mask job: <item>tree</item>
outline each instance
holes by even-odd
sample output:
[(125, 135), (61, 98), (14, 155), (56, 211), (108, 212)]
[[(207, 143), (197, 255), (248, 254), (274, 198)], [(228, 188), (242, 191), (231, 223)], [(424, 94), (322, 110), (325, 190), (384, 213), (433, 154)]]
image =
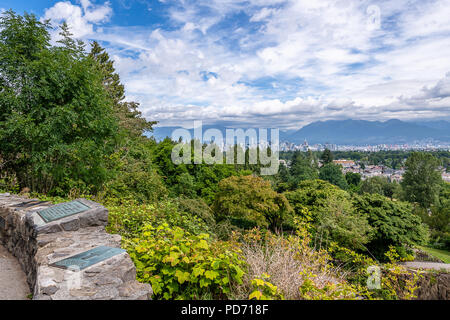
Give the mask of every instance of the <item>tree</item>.
[(424, 242), (428, 238), (427, 230), (423, 224), (419, 216), (414, 215), (411, 204), (404, 202), (391, 200), (379, 194), (366, 194), (362, 196), (356, 196), (354, 199), (354, 204), (357, 211), (367, 217), (369, 224), (374, 230), (373, 237), (367, 246), (373, 255), (381, 259), (390, 245), (395, 246), (402, 247), (406, 245), (416, 245)]
[(360, 184), (361, 180), (361, 175), (358, 173), (351, 172), (347, 172), (345, 176), (346, 182), (347, 180), (348, 185), (358, 186)]
[(404, 190), (406, 201), (415, 202), (424, 208), (428, 208), (437, 202), (442, 181), (441, 173), (439, 172), (438, 168), (440, 164), (439, 160), (429, 153), (418, 152), (414, 152), (407, 160), (405, 165), (406, 169), (401, 184)]
[(259, 177), (249, 176), (232, 176), (219, 182), (219, 190), (215, 198), (213, 209), (219, 221), (231, 218), (234, 222), (238, 223), (242, 226), (255, 226), (268, 227), (274, 231), (278, 232), (283, 222), (287, 216), (292, 210), (285, 196), (276, 192), (271, 188), (270, 183)]
[(102, 82), (114, 104), (114, 111), (119, 120), (119, 126), (126, 131), (129, 137), (141, 137), (145, 131), (153, 131), (153, 126), (158, 122), (152, 121), (147, 121), (138, 109), (139, 103), (135, 102), (128, 102), (124, 101), (125, 97), (125, 93), (124, 86), (121, 84), (119, 75), (115, 72), (114, 63), (110, 58), (107, 52), (94, 40), (89, 56), (89, 57), (97, 63), (97, 67), (102, 77)]
[[(362, 249), (364, 244), (370, 240), (371, 228), (368, 224), (367, 219), (355, 211), (352, 202), (351, 197), (349, 193), (325, 181), (319, 180), (301, 181), (297, 190), (285, 193), (286, 197), (293, 208), (295, 215), (305, 219), (310, 219), (314, 228), (312, 232), (319, 241), (331, 240), (336, 241), (340, 244), (355, 249)], [(303, 217), (305, 207), (310, 214), (310, 217)]]
[(318, 171), (315, 165), (315, 160), (310, 153), (307, 157), (298, 151), (294, 153), (294, 154), (289, 172), (289, 182), (291, 186), (290, 190), (296, 189), (299, 182), (306, 180), (313, 180), (318, 178)]
[(59, 46), (50, 46), (49, 21), (41, 22), (33, 15), (25, 14), (21, 16), (11, 11), (6, 11), (0, 19), (0, 157), (3, 161), (3, 170), (17, 175), (21, 188), (28, 187), (33, 191), (64, 194), (75, 188), (84, 192), (97, 192), (112, 175), (107, 169), (108, 156), (113, 152), (117, 140), (118, 123), (113, 114), (113, 104), (103, 87), (101, 75), (96, 71), (94, 61), (88, 57), (81, 42), (71, 39), (67, 27), (63, 25)]
[(332, 163), (328, 163), (320, 168), (319, 175), (319, 179), (330, 182), (331, 183), (345, 190), (349, 187), (346, 180), (341, 170), (341, 166)]
[(430, 243), (435, 247), (450, 250), (450, 183), (444, 182), (441, 189), (439, 197), (440, 199), (439, 203), (428, 208), (416, 207), (415, 211), (429, 227), (431, 232)]
[(332, 163), (333, 159), (333, 155), (331, 151), (327, 148), (322, 152), (321, 158), (323, 165), (330, 164), (328, 163)]

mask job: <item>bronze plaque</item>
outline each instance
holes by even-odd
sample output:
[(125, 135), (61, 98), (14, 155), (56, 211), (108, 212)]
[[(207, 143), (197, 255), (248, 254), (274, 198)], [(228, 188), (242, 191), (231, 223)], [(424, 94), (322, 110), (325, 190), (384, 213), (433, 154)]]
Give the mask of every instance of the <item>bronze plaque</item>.
[(72, 202), (62, 203), (43, 210), (37, 212), (39, 215), (46, 223), (61, 219), (66, 217), (86, 211), (91, 209), (90, 207), (78, 201), (70, 201)]
[(56, 262), (50, 265), (56, 267), (64, 269), (75, 269), (82, 270), (88, 267), (122, 253), (126, 251), (126, 250), (118, 248), (104, 246), (100, 246), (76, 255)]

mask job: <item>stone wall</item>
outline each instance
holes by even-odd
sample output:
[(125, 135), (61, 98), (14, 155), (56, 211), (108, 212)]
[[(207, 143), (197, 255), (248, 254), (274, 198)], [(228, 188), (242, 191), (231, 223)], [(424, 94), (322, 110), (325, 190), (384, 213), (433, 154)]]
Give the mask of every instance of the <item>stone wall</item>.
[(420, 279), (418, 284), (419, 288), (415, 294), (417, 295), (417, 300), (450, 300), (450, 273), (446, 272), (434, 271), (428, 271), (423, 273), (422, 274), (422, 278)]
[(97, 203), (84, 199), (76, 199), (82, 204), (88, 206), (89, 210), (47, 223), (37, 212), (54, 206), (52, 203), (5, 194), (0, 194), (0, 244), (4, 245), (18, 260), (27, 277), (27, 281), (33, 294), (33, 299), (73, 299), (77, 300), (96, 299), (151, 299), (152, 291), (150, 284), (143, 284), (136, 281), (136, 269), (128, 254), (123, 250), (113, 256), (82, 269), (72, 266), (68, 269), (51, 266), (56, 262), (101, 246), (120, 248), (121, 236), (105, 233), (108, 216), (108, 210)]

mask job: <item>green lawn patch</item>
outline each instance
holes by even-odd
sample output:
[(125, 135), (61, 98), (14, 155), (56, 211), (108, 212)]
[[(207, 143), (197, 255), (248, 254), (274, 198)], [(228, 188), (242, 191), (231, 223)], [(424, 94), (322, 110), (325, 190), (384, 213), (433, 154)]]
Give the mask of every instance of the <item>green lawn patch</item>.
[(439, 259), (445, 262), (446, 263), (450, 263), (450, 252), (445, 250), (437, 249), (428, 247), (420, 246), (418, 248)]

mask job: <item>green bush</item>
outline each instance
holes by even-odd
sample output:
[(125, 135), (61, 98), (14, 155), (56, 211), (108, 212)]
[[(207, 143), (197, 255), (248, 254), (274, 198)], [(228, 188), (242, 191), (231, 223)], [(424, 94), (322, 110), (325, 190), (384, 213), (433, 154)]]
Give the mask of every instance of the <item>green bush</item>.
[[(370, 238), (372, 230), (368, 223), (367, 218), (355, 211), (349, 193), (328, 182), (320, 180), (307, 180), (299, 183), (299, 188), (294, 191), (285, 193), (286, 197), (293, 208), (296, 216), (310, 220), (313, 227), (312, 232), (317, 241), (336, 241), (341, 245), (347, 246), (353, 249), (363, 249), (364, 244), (368, 242)], [(305, 212), (308, 212), (308, 217), (303, 216)], [(320, 245), (326, 245), (326, 243), (320, 243)]]
[(211, 241), (208, 234), (194, 235), (178, 227), (172, 228), (166, 222), (156, 228), (149, 224), (144, 227), (139, 238), (126, 241), (125, 246), (134, 262), (137, 268), (137, 276), (140, 281), (151, 283), (156, 299), (226, 299), (231, 290), (232, 283), (242, 283), (244, 263), (239, 256), (239, 250), (235, 248), (229, 243)]
[(364, 194), (366, 195), (354, 197), (354, 204), (357, 211), (367, 217), (369, 223), (374, 229), (373, 237), (367, 246), (373, 255), (380, 259), (384, 259), (384, 252), (391, 246), (395, 247), (408, 246), (412, 246), (423, 243), (428, 239), (428, 230), (421, 220), (419, 216), (413, 213), (412, 205), (406, 202), (394, 201), (386, 197), (376, 194)]
[(154, 204), (137, 204), (132, 201), (122, 201), (114, 203), (111, 199), (110, 202), (106, 205), (109, 211), (109, 222), (107, 228), (108, 232), (118, 233), (126, 237), (138, 237), (142, 233), (143, 227), (147, 224), (151, 224), (155, 226), (159, 226), (163, 223), (167, 223), (172, 227), (180, 227), (188, 231), (193, 234), (207, 233), (211, 232), (210, 228), (203, 220), (196, 216), (185, 212), (179, 211), (177, 202), (173, 200), (167, 200), (158, 202)]

